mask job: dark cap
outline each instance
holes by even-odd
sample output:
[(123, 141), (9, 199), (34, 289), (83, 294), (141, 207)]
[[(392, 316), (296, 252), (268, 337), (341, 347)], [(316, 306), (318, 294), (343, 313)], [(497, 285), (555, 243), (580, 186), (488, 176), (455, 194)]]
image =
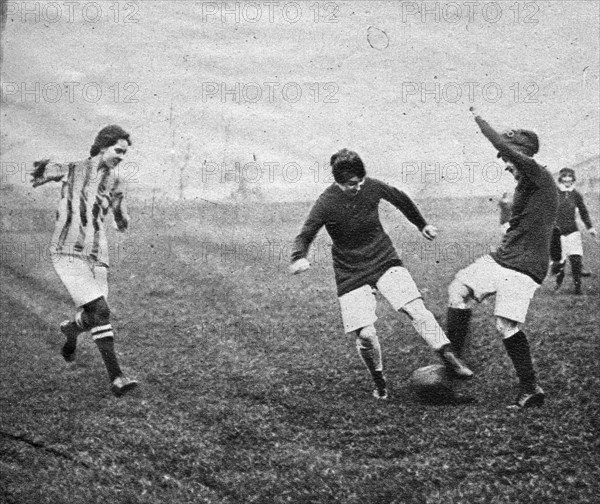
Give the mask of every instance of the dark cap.
[[(519, 129), (508, 130), (502, 133), (502, 139), (507, 143), (515, 147), (526, 155), (531, 157), (539, 151), (539, 140), (537, 134), (532, 131)], [(497, 157), (501, 157), (501, 153), (498, 153)]]

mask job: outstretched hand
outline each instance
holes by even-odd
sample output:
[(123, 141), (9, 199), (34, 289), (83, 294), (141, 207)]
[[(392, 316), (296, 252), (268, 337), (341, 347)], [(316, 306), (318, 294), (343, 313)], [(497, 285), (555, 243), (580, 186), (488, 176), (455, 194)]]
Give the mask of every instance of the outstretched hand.
[(436, 228), (432, 225), (426, 225), (421, 231), (421, 233), (426, 239), (430, 241), (436, 238), (437, 234), (437, 228)]
[(46, 181), (45, 179), (41, 178), (36, 178), (32, 176), (32, 180), (31, 181), (33, 188), (37, 188), (38, 186), (43, 185)]
[(45, 177), (45, 173), (46, 167), (50, 160), (48, 159), (44, 159), (39, 161), (34, 162), (34, 169), (31, 175), (31, 182), (33, 187), (35, 188), (47, 182), (47, 180)]
[(308, 260), (305, 258), (301, 258), (292, 263), (289, 268), (289, 272), (292, 274), (298, 274), (306, 271), (310, 268), (310, 264)]

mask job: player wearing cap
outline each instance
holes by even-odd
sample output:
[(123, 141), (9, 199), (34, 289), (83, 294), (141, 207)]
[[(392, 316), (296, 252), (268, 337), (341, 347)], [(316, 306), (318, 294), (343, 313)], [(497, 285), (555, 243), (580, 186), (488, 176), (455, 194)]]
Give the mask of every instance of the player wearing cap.
[(371, 375), (375, 385), (374, 397), (385, 400), (388, 394), (383, 371), (381, 350), (374, 324), (377, 319), (374, 289), (378, 290), (390, 303), (395, 310), (401, 310), (409, 316), (415, 329), (431, 348), (437, 351), (448, 370), (458, 378), (470, 378), (473, 374), (454, 354), (449, 341), (430, 311), (425, 308), (421, 295), (410, 274), (403, 266), (389, 236), (385, 233), (379, 218), (378, 208), (381, 200), (387, 201), (399, 209), (427, 240), (434, 240), (437, 230), (427, 223), (414, 203), (405, 193), (378, 180), (368, 177), (361, 158), (353, 151), (342, 149), (331, 157), (330, 161), (335, 182), (323, 192), (311, 210), (300, 233), (295, 240), (292, 253), (290, 271), (294, 274), (306, 271), (310, 265), (306, 259), (311, 243), (324, 225), (332, 240), (332, 252), (335, 278), (345, 333), (353, 335), (356, 339), (357, 350)]
[(559, 193), (559, 201), (556, 225), (560, 233), (560, 244), (561, 256), (559, 260), (553, 259), (552, 270), (556, 275), (556, 287), (559, 288), (564, 280), (566, 261), (569, 257), (574, 286), (574, 294), (582, 294), (581, 286), (583, 249), (581, 235), (576, 222), (576, 214), (578, 210), (580, 216), (589, 233), (593, 236), (597, 234), (594, 228), (582, 195), (575, 188), (576, 179), (574, 170), (567, 168), (562, 168), (559, 173), (558, 179)]
[(108, 269), (109, 261), (108, 246), (105, 228), (105, 217), (110, 209), (113, 213), (116, 225), (121, 232), (127, 229), (129, 220), (124, 202), (124, 192), (123, 183), (116, 173), (116, 168), (122, 160), (131, 142), (128, 133), (118, 126), (112, 125), (104, 128), (99, 132), (90, 151), (90, 157), (81, 161), (62, 164), (45, 160), (34, 163), (35, 169), (32, 174), (32, 183), (34, 187), (53, 181), (62, 183), (61, 197), (56, 215), (55, 229), (51, 242), (51, 255), (54, 268), (78, 308), (74, 320), (62, 322), (60, 329), (67, 339), (62, 349), (62, 355), (67, 362), (74, 361), (78, 335), (86, 331), (90, 331), (106, 366), (113, 394), (119, 396), (136, 387), (138, 382), (125, 376), (121, 370), (114, 348), (114, 331), (110, 319), (110, 310), (106, 300), (108, 293)]
[(517, 180), (509, 226), (498, 249), (494, 252), (477, 260), (466, 268), (458, 272), (449, 287), (449, 305), (447, 317), (447, 335), (460, 357), (463, 353), (471, 319), (471, 300), (482, 301), (486, 296), (495, 295), (495, 310), (496, 328), (502, 337), (505, 348), (514, 366), (519, 382), (519, 393), (511, 408), (523, 408), (542, 405), (545, 397), (542, 388), (538, 385), (527, 338), (520, 326), (524, 323), (530, 302), (535, 292), (546, 276), (549, 260), (549, 247), (558, 204), (557, 187), (550, 172), (533, 159), (539, 148), (538, 136), (533, 132), (525, 130), (513, 130), (499, 134), (471, 108), (481, 131), (498, 151), (498, 155), (506, 164), (506, 168)]

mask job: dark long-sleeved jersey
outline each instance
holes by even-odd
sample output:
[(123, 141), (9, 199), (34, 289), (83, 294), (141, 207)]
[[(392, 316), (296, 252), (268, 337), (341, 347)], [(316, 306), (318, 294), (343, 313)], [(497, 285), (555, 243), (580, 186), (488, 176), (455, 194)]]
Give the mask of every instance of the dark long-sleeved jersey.
[(559, 202), (556, 223), (557, 227), (560, 229), (561, 235), (567, 235), (572, 233), (578, 231), (575, 217), (576, 215), (576, 209), (579, 209), (580, 216), (588, 230), (593, 227), (587, 208), (584, 202), (583, 197), (576, 189), (570, 190), (559, 190)]
[(546, 168), (540, 165), (532, 158), (518, 151), (480, 117), (476, 117), (476, 121), (484, 134), (501, 154), (515, 165), (521, 176), (515, 189), (509, 228), (496, 252), (491, 254), (494, 260), (502, 266), (526, 274), (539, 284), (543, 282), (547, 272), (549, 259), (549, 248), (558, 206), (558, 189), (552, 176)]
[(380, 200), (386, 200), (397, 208), (421, 231), (427, 224), (420, 211), (407, 194), (379, 180), (367, 177), (359, 193), (353, 197), (345, 194), (335, 183), (328, 187), (320, 196), (312, 208), (299, 235), (295, 239), (292, 254), (292, 261), (307, 257), (311, 244), (321, 227), (325, 227), (332, 240), (332, 254), (338, 297), (367, 284), (374, 285), (384, 272), (391, 267), (403, 265), (389, 237), (385, 232), (380, 221), (378, 209)]

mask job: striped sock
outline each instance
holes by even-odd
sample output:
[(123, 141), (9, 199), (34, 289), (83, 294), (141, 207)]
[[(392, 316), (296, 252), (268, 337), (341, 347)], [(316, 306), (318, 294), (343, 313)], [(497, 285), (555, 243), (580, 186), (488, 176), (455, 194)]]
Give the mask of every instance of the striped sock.
[(93, 340), (95, 340), (114, 337), (114, 333), (111, 324), (105, 324), (107, 325), (98, 326), (91, 329), (91, 333)]
[(99, 326), (92, 329), (92, 336), (99, 350), (105, 365), (111, 383), (116, 378), (122, 374), (114, 348), (114, 333), (110, 324)]

